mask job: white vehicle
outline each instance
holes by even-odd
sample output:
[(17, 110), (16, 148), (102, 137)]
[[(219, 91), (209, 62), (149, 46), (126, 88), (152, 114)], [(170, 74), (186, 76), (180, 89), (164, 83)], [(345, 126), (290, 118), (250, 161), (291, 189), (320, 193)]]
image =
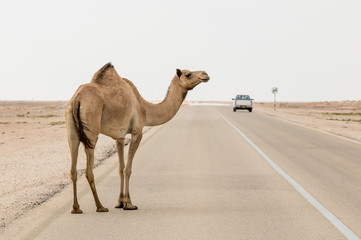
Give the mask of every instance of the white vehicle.
[(235, 113), (237, 109), (245, 110), (249, 110), (247, 111), (252, 112), (253, 107), (252, 100), (249, 95), (237, 95), (236, 98), (231, 99), (234, 100), (233, 105), (233, 110)]

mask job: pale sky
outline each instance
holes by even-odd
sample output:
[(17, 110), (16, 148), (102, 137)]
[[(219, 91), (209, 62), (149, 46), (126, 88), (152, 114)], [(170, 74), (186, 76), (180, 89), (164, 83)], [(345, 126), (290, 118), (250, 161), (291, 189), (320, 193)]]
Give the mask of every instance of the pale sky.
[(209, 83), (200, 85), (188, 94), (187, 100), (217, 100), (228, 101), (237, 94), (249, 94), (258, 101), (273, 101), (272, 87), (279, 87), (277, 99), (281, 101), (310, 101), (361, 100), (361, 0), (277, 0), (230, 0), (134, 1), (82, 1), (16, 0), (0, 2), (0, 100), (69, 100), (79, 85), (89, 82), (93, 74), (107, 62), (112, 62), (120, 76), (130, 79), (137, 87), (144, 98), (150, 100), (162, 100), (177, 69), (204, 70), (212, 77)]

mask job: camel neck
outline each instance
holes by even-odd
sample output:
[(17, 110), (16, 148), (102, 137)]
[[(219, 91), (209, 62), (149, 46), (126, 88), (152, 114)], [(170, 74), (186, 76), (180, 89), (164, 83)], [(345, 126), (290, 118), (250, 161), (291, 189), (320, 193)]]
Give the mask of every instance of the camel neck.
[(165, 98), (161, 103), (157, 104), (150, 103), (145, 101), (143, 107), (144, 105), (145, 115), (146, 115), (145, 126), (153, 126), (160, 125), (167, 122), (172, 119), (179, 109), (181, 105), (187, 94), (187, 90), (181, 87), (178, 82), (177, 76), (175, 76), (172, 81), (169, 87), (168, 92)]

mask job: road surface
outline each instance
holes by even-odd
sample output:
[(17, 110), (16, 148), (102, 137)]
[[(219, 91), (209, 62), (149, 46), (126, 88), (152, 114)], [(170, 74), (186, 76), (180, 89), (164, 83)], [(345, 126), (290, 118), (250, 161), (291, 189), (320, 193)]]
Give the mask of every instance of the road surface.
[[(136, 211), (126, 211), (114, 208), (119, 192), (119, 181), (117, 159), (116, 155), (112, 156), (101, 166), (95, 169), (95, 179), (99, 196), (104, 206), (111, 210), (107, 213), (96, 213), (94, 202), (90, 189), (84, 177), (78, 180), (79, 202), (84, 215), (71, 215), (72, 191), (70, 186), (17, 222), (5, 232), (4, 238), (37, 239), (251, 239), (358, 239), (361, 235), (361, 145), (327, 134), (279, 120), (259, 113), (244, 111), (233, 112), (232, 107), (220, 106), (186, 106), (171, 121), (164, 125), (153, 128), (146, 133), (134, 160), (130, 191), (133, 203), (140, 208)], [(295, 187), (288, 178), (300, 185)]]

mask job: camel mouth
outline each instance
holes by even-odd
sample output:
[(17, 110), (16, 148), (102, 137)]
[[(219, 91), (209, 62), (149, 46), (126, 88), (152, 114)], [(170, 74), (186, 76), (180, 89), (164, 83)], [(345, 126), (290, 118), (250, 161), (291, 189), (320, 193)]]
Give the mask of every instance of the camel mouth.
[(209, 77), (207, 78), (202, 79), (201, 77), (201, 80), (200, 78), (201, 82), (207, 82), (211, 79)]

